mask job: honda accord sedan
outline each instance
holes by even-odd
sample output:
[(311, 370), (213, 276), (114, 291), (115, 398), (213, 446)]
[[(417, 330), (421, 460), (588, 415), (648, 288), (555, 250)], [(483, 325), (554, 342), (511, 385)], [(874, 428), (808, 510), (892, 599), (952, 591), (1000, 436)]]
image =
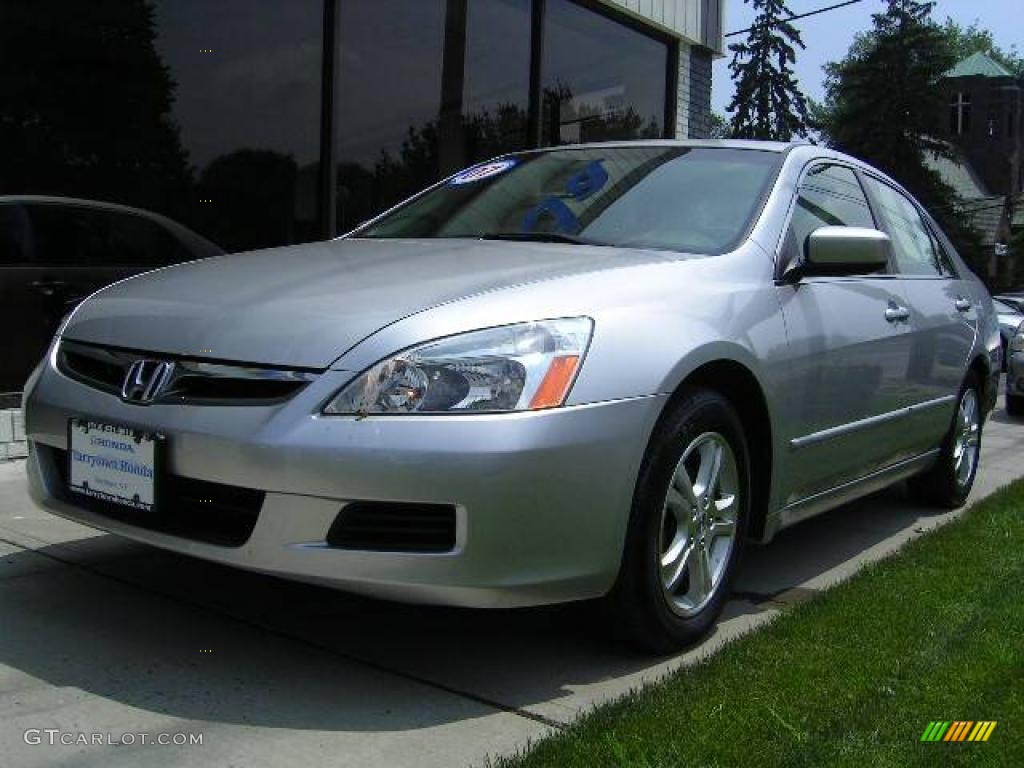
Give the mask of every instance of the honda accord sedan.
[(133, 277), (96, 292), (66, 319), (24, 392), (31, 495), (52, 513), (156, 546), (245, 568), (390, 599), (480, 607), (532, 605), (601, 597), (613, 608), (611, 625), (647, 648), (664, 652), (694, 640), (711, 627), (726, 600), (745, 542), (766, 541), (786, 526), (904, 479), (925, 503), (951, 508), (964, 503), (977, 472), (983, 424), (995, 401), (1002, 353), (992, 300), (928, 213), (892, 179), (852, 158), (810, 145), (658, 141), (577, 146), (510, 154), (456, 174), (337, 240), (194, 261)]

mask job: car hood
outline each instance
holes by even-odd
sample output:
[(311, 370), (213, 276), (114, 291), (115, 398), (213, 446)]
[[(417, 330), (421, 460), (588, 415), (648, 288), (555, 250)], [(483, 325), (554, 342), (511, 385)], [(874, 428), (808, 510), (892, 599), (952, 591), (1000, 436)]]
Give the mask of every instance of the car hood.
[(673, 258), (667, 253), (575, 245), (464, 240), (351, 240), (339, 240), (217, 257), (158, 270), (117, 283), (93, 295), (70, 317), (63, 336), (75, 340), (165, 354), (289, 367), (324, 368), (369, 335), (390, 324), (428, 308), (484, 292), (598, 270), (621, 268)]

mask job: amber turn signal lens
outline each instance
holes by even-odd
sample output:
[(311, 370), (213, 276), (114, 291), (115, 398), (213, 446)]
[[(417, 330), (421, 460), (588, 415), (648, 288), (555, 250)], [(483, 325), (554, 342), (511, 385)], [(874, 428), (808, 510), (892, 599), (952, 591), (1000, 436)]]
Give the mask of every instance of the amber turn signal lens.
[(549, 368), (536, 392), (531, 400), (529, 408), (533, 410), (560, 406), (563, 402), (572, 383), (581, 358), (577, 354), (568, 356), (560, 356), (553, 359)]

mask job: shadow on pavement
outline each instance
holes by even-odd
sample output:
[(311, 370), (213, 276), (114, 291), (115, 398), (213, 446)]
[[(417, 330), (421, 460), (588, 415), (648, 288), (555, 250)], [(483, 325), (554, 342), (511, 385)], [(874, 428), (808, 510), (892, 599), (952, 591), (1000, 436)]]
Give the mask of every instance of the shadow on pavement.
[[(409, 729), (476, 717), (492, 705), (526, 711), (538, 719), (567, 721), (583, 707), (676, 666), (680, 661), (636, 656), (611, 639), (606, 616), (593, 602), (535, 609), (481, 611), (404, 605), (377, 601), (237, 570), (102, 535), (0, 556), (0, 663), (69, 691), (82, 691), (134, 707), (174, 717), (295, 729), (388, 731)], [(702, 657), (754, 620), (767, 620), (771, 596), (814, 580), (916, 523), (924, 512), (907, 504), (899, 488), (862, 500), (782, 532), (771, 545), (750, 547), (736, 589), (748, 599), (733, 600), (713, 635), (684, 657)]]

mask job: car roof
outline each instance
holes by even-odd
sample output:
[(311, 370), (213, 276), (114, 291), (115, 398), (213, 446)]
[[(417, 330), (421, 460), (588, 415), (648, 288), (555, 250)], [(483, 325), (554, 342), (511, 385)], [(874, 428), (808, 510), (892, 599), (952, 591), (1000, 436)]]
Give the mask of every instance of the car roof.
[(676, 147), (742, 149), (783, 153), (797, 146), (803, 146), (804, 142), (783, 142), (733, 139), (646, 139), (642, 140), (624, 140), (588, 143), (567, 144), (514, 151), (505, 154), (530, 154), (554, 151), (599, 148)]
[(816, 160), (835, 160), (854, 165), (885, 180), (905, 193), (910, 194), (903, 186), (879, 169), (858, 158), (806, 140), (786, 142), (738, 139), (644, 139), (572, 144), (521, 150), (497, 156), (504, 157), (511, 155), (525, 155), (555, 151), (567, 151), (598, 148), (621, 149), (651, 147), (678, 147), (753, 150), (777, 153), (781, 155), (793, 155), (799, 160), (810, 162)]
[(63, 205), (83, 207), (134, 214), (169, 221), (166, 217), (148, 210), (140, 209), (120, 204), (103, 201), (59, 196), (29, 195), (16, 195), (14, 196), (0, 196), (0, 204), (24, 204), (29, 203), (53, 205)]
[(68, 197), (36, 195), (15, 195), (11, 196), (0, 196), (0, 205), (13, 204), (59, 205), (69, 207), (77, 207), (133, 215), (148, 219), (174, 232), (210, 247), (221, 253), (225, 252), (220, 246), (182, 224), (166, 216), (152, 211), (104, 201)]

